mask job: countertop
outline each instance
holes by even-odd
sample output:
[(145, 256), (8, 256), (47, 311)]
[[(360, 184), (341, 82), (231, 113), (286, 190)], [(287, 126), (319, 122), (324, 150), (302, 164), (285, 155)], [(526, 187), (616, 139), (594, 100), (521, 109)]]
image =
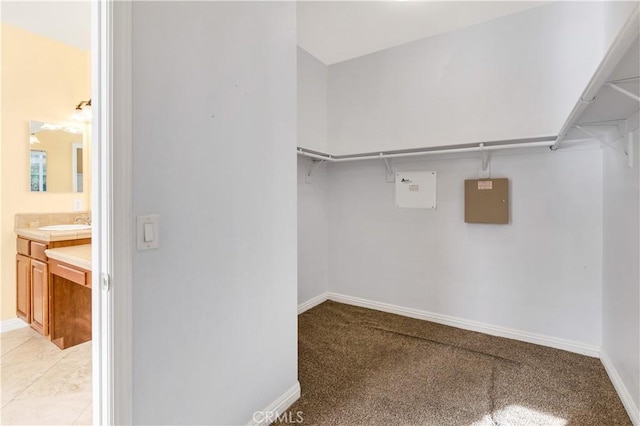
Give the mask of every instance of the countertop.
[(60, 241), (82, 239), (87, 238), (91, 238), (92, 234), (91, 229), (70, 231), (42, 231), (37, 228), (17, 228), (14, 230), (17, 235), (21, 237), (45, 242)]
[(91, 271), (92, 261), (92, 255), (91, 244), (84, 244), (75, 246), (63, 247), (44, 250), (48, 258), (53, 259), (87, 270)]

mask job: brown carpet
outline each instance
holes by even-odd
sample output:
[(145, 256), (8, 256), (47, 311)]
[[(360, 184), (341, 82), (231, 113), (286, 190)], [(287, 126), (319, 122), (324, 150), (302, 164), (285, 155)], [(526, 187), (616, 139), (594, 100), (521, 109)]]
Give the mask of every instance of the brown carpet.
[(299, 316), (299, 378), (302, 390), (300, 399), (288, 410), (290, 422), (295, 422), (299, 411), (305, 425), (447, 425), (476, 426), (505, 425), (632, 425), (602, 365), (598, 359), (540, 346), (463, 330), (433, 323), (328, 301)]

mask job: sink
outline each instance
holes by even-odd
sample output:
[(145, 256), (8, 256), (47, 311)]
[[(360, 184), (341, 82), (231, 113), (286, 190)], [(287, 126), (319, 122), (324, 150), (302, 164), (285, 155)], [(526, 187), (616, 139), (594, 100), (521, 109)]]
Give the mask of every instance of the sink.
[(62, 224), (60, 225), (54, 225), (46, 226), (38, 228), (39, 230), (44, 231), (69, 231), (90, 230), (92, 225), (80, 224)]

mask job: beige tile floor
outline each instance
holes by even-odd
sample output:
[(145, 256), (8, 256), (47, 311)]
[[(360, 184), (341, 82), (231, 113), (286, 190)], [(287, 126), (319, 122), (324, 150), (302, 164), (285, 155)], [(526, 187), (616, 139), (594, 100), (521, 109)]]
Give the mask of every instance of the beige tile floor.
[(1, 402), (0, 425), (92, 425), (92, 404), (91, 341), (62, 351), (47, 339), (28, 327), (18, 329), (0, 334), (0, 367), (1, 385), (0, 390)]

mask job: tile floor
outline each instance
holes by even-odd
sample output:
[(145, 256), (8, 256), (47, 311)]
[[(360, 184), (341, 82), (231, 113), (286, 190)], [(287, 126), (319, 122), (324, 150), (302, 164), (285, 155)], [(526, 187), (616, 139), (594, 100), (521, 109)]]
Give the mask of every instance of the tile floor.
[(0, 425), (92, 425), (92, 366), (91, 341), (62, 351), (47, 339), (28, 327), (18, 329), (0, 334), (0, 348), (1, 402)]

